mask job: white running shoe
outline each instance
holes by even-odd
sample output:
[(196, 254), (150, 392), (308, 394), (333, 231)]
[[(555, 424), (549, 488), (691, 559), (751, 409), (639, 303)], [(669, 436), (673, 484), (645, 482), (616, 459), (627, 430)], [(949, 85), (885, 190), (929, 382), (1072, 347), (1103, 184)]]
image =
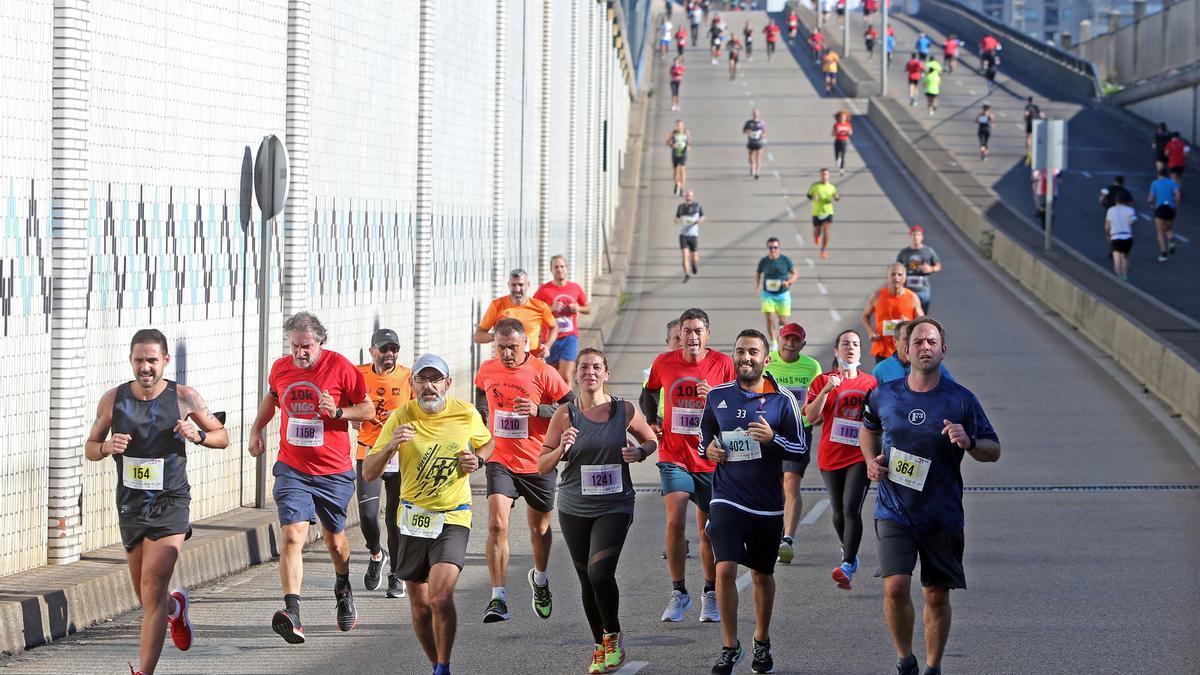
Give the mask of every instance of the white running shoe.
[(702, 593), (702, 603), (699, 621), (704, 622), (720, 622), (720, 615), (715, 590)]
[(677, 590), (673, 590), (668, 605), (661, 618), (661, 622), (682, 622), (686, 611), (692, 608), (693, 603), (689, 595)]

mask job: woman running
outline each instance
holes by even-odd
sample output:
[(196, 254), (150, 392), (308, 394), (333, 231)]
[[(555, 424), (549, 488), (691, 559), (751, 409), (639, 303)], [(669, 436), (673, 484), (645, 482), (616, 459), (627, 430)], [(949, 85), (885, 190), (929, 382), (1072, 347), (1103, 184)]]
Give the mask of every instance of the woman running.
[(845, 155), (848, 144), (853, 131), (850, 119), (850, 113), (844, 110), (839, 110), (835, 115), (835, 124), (833, 125), (832, 134), (834, 138), (834, 143), (835, 161), (839, 169), (839, 175), (844, 176)]
[(865, 461), (859, 446), (859, 436), (866, 395), (877, 386), (877, 381), (872, 375), (859, 369), (861, 349), (860, 337), (854, 330), (846, 330), (838, 335), (835, 345), (835, 363), (831, 370), (814, 378), (810, 385), (807, 403), (803, 411), (807, 420), (822, 427), (818, 450), (818, 465), (827, 489), (833, 524), (842, 547), (842, 561), (831, 573), (839, 588), (850, 590), (852, 577), (859, 569), (858, 551), (863, 531), (861, 512), (870, 482), (867, 477)]
[[(606, 390), (610, 374), (604, 352), (587, 347), (579, 352), (577, 373), (578, 399), (558, 409), (552, 418), (539, 459), (538, 470), (546, 474), (565, 461), (558, 490), (558, 509), (561, 529), (581, 584), (583, 608), (595, 640), (589, 674), (611, 672), (619, 669), (626, 659), (618, 616), (619, 592), (615, 577), (619, 557), (634, 515), (635, 495), (628, 464), (642, 461), (657, 450), (656, 436), (635, 404), (612, 397)], [(626, 438), (627, 430), (641, 445), (631, 445)]]
[(730, 40), (728, 47), (729, 65), (730, 79), (732, 80), (736, 78), (738, 63), (743, 46), (741, 41), (735, 34)]
[(978, 128), (977, 133), (980, 145), (980, 157), (981, 161), (986, 161), (989, 153), (989, 148), (988, 146), (993, 125), (995, 121), (995, 116), (988, 104), (983, 104), (981, 111), (977, 117)]
[(753, 46), (754, 28), (751, 22), (747, 21), (743, 30), (743, 40), (745, 48), (745, 51), (749, 61), (753, 61), (753, 54), (752, 52)]

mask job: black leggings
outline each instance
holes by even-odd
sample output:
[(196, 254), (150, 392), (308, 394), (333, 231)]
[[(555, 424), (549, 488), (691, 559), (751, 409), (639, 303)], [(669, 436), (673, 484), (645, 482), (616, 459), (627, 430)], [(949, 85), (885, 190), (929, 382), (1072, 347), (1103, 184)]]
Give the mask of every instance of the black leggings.
[(356, 484), (361, 530), (372, 555), (380, 549), (380, 530), (378, 522), (379, 504), (381, 491), (386, 487), (386, 500), (384, 518), (388, 542), (388, 551), (391, 561), (391, 572), (398, 563), (399, 543), (399, 531), (397, 523), (397, 515), (399, 507), (400, 476), (398, 472), (385, 475), (374, 481), (364, 481), (363, 476), (363, 460), (356, 460)]
[(594, 518), (579, 517), (566, 514), (559, 511), (559, 518), (562, 534), (574, 563), (581, 585), (583, 607), (596, 644), (602, 644), (604, 634), (620, 632), (619, 612), (619, 592), (615, 577), (616, 568), (633, 515), (624, 513), (613, 513)]
[(844, 169), (846, 148), (847, 146), (847, 141), (839, 140), (835, 140), (834, 144), (835, 160), (836, 164), (839, 169)]
[(859, 548), (863, 532), (863, 525), (861, 512), (866, 498), (869, 485), (865, 462), (858, 462), (847, 467), (831, 471), (820, 471), (828, 492), (833, 525), (844, 550), (843, 561), (854, 564)]

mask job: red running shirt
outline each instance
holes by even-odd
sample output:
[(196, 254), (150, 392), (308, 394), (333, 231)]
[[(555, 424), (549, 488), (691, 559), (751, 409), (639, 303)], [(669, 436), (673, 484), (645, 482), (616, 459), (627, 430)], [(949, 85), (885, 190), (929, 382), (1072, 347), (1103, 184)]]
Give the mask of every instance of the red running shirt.
[(676, 464), (693, 473), (709, 473), (715, 471), (715, 462), (699, 457), (700, 422), (706, 398), (697, 394), (697, 386), (701, 381), (712, 386), (735, 380), (736, 374), (732, 358), (712, 348), (697, 364), (685, 361), (682, 349), (660, 354), (653, 363), (645, 386), (648, 391), (663, 391), (663, 438), (658, 461)]
[(1167, 157), (1168, 167), (1173, 168), (1181, 167), (1186, 164), (1187, 146), (1185, 142), (1179, 138), (1174, 138), (1165, 145), (1164, 151)]
[(919, 81), (924, 70), (924, 66), (922, 62), (916, 59), (911, 59), (905, 66), (909, 81)]
[(305, 369), (295, 366), (291, 356), (282, 357), (273, 364), (269, 377), (269, 389), (276, 397), (281, 413), (281, 434), (278, 460), (298, 471), (312, 475), (330, 475), (353, 470), (347, 420), (320, 416), (317, 403), (322, 392), (328, 391), (342, 409), (369, 400), (363, 375), (353, 364), (339, 353), (322, 349), (313, 367)]
[(781, 31), (779, 27), (773, 24), (769, 24), (764, 30), (764, 34), (766, 35), (766, 40), (773, 43), (776, 42)]
[(671, 81), (676, 82), (680, 81), (685, 71), (685, 67), (681, 65), (672, 65), (670, 69), (670, 75)]
[(834, 124), (835, 139), (839, 141), (848, 141), (852, 132), (852, 125), (848, 122), (838, 122)]
[[(536, 291), (534, 298), (542, 301), (552, 307), (556, 302), (571, 303), (578, 305), (588, 305), (588, 297), (585, 291), (576, 282), (568, 281), (562, 286), (557, 285), (552, 281), (544, 284)], [(557, 339), (578, 334), (578, 314), (565, 308), (557, 312), (553, 312), (558, 332)], [(674, 80), (674, 65), (671, 72)]]
[[(844, 378), (841, 384), (827, 395), (821, 414), (821, 434), (818, 447), (818, 468), (823, 471), (833, 471), (865, 461), (858, 443), (866, 395), (877, 386), (877, 380), (870, 374), (860, 370), (854, 379)], [(808, 392), (807, 403), (811, 403), (824, 388), (834, 370), (820, 374), (812, 380)]]

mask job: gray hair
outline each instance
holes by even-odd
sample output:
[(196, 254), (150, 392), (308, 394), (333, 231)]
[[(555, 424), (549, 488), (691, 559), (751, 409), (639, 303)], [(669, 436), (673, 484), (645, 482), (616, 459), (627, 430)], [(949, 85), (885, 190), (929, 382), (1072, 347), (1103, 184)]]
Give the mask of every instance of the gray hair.
[(306, 333), (310, 333), (316, 337), (319, 344), (324, 344), (328, 339), (326, 328), (318, 318), (312, 313), (305, 311), (300, 311), (288, 318), (284, 323), (283, 327), (285, 334), (293, 332)]
[(510, 271), (509, 278), (527, 277), (528, 275), (524, 269), (520, 268), (515, 268)]

